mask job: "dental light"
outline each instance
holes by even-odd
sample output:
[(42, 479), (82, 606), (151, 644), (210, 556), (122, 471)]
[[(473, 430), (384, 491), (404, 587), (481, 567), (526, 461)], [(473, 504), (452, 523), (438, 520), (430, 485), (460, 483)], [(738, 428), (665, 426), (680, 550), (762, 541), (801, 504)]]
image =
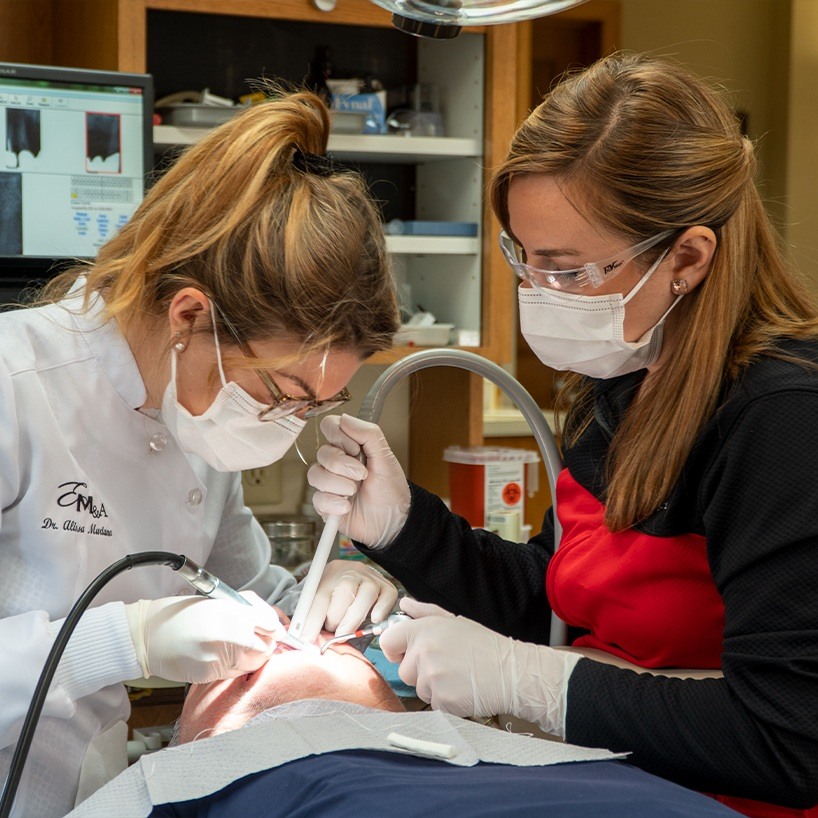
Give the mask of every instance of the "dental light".
[(400, 30), (412, 35), (435, 39), (450, 39), (456, 37), (464, 26), (480, 26), (489, 24), (512, 23), (557, 13), (565, 9), (579, 5), (587, 0), (370, 0), (375, 4), (391, 12), (393, 25)]

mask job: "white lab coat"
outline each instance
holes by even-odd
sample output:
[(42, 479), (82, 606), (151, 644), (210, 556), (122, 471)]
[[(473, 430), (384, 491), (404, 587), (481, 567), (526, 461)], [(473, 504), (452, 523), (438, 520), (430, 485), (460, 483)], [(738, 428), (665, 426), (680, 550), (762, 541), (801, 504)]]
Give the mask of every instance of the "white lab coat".
[[(184, 553), (235, 587), (251, 589), (290, 612), (295, 605), (294, 577), (270, 562), (270, 543), (243, 502), (240, 474), (217, 473), (197, 457), (184, 454), (163, 424), (137, 411), (147, 397), (133, 354), (114, 323), (101, 321), (102, 299), (96, 298), (87, 314), (81, 313), (81, 281), (61, 304), (0, 314), (0, 781), (5, 779), (14, 746), (34, 688), (60, 622), (78, 596), (102, 570), (128, 553), (156, 550)], [(141, 676), (125, 618), (124, 603), (189, 592), (189, 587), (167, 566), (149, 566), (123, 572), (99, 593), (71, 639), (39, 721), (13, 814), (33, 818), (64, 815), (74, 806), (81, 766), (90, 743), (130, 713), (123, 681)]]

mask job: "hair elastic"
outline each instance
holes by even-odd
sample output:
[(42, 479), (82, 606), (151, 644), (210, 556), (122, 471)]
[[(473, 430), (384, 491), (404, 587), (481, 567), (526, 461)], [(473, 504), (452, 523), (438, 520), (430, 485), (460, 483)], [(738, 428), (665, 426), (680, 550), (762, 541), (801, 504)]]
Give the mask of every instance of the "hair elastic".
[(300, 148), (296, 147), (292, 159), (292, 163), (294, 167), (304, 173), (327, 177), (341, 173), (343, 169), (328, 156), (304, 152)]

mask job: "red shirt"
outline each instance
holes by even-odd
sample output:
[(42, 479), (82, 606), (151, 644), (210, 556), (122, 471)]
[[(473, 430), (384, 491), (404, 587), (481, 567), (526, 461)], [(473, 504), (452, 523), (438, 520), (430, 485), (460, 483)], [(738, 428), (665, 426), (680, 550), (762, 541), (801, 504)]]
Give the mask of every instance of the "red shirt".
[[(590, 632), (573, 642), (575, 646), (601, 649), (644, 668), (720, 668), (724, 622), (724, 605), (714, 584), (707, 558), (705, 538), (695, 533), (663, 538), (631, 530), (613, 533), (603, 523), (604, 506), (564, 469), (557, 480), (558, 514), (564, 530), (559, 548), (551, 560), (546, 574), (546, 591), (554, 612), (565, 622)], [(818, 818), (818, 806), (807, 810), (792, 809), (751, 800), (715, 795), (715, 799), (752, 818)]]

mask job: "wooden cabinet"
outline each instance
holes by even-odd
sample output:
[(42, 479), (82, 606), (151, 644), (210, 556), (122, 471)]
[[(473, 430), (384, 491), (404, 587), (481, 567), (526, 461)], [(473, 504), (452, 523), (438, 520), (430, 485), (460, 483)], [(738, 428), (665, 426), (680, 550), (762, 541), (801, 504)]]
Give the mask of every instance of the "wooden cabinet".
[[(400, 226), (410, 220), (470, 223), (479, 230), (475, 236), (389, 234), (386, 238), (404, 307), (414, 310), (419, 305), (434, 313), (438, 322), (452, 325), (455, 344), (466, 347), (485, 348), (482, 309), (482, 243), (479, 229), (483, 219), (483, 102), (485, 94), (484, 36), (470, 36), (444, 43), (416, 40), (390, 28), (346, 26), (284, 21), (237, 20), (218, 15), (197, 15), (194, 27), (188, 13), (149, 17), (149, 25), (163, 30), (149, 37), (149, 68), (156, 78), (158, 97), (175, 90), (204, 87), (231, 98), (250, 90), (242, 78), (254, 72), (300, 81), (316, 43), (332, 44), (332, 54), (342, 76), (376, 74), (392, 90), (384, 92), (394, 105), (400, 105), (408, 86), (417, 82), (433, 85), (442, 101), (443, 137), (333, 133), (328, 144), (332, 158), (351, 164), (365, 174), (386, 222)], [(164, 126), (154, 128), (154, 141), (159, 149), (197, 141), (207, 129)], [(190, 37), (201, 51), (229, 53), (215, 58), (216, 68), (200, 56), (181, 62), (167, 53), (181, 37)], [(232, 63), (232, 42), (244, 42), (246, 53)], [(177, 76), (171, 84), (157, 77)], [(405, 347), (390, 355), (405, 354)]]
[[(184, 67), (197, 66), (198, 89), (219, 82), (213, 78), (231, 71), (223, 67), (232, 62), (241, 81), (260, 76), (275, 60), (275, 29), (287, 25), (286, 37), (304, 39), (303, 68), (328, 26), (336, 30), (335, 40), (375, 37), (379, 30), (389, 30), (402, 44), (389, 52), (410, 50), (403, 82), (435, 83), (441, 87), (447, 136), (412, 147), (396, 137), (333, 137), (332, 152), (365, 164), (404, 164), (411, 167), (416, 219), (478, 222), (477, 239), (398, 237), (389, 240), (399, 279), (411, 285), (412, 299), (464, 332), (456, 337), (471, 350), (502, 363), (510, 361), (513, 324), (513, 288), (509, 287), (509, 273), (496, 245), (497, 227), (484, 201), (485, 171), (502, 159), (517, 122), (517, 72), (513, 70), (520, 27), (511, 25), (468, 29), (456, 40), (442, 43), (415, 39), (392, 30), (389, 13), (366, 0), (340, 0), (332, 12), (320, 12), (310, 0), (29, 0), (0, 0), (0, 21), (10, 22), (0, 30), (0, 60), (15, 60), (154, 73), (158, 95), (185, 87)], [(267, 59), (248, 64), (242, 59), (265, 39), (270, 43)], [(189, 136), (160, 127), (155, 136), (159, 143), (188, 140)], [(404, 348), (377, 356), (376, 362), (391, 361), (409, 351)], [(20, 31), (36, 34), (21, 49)], [(384, 54), (379, 67), (388, 66), (391, 54)]]

